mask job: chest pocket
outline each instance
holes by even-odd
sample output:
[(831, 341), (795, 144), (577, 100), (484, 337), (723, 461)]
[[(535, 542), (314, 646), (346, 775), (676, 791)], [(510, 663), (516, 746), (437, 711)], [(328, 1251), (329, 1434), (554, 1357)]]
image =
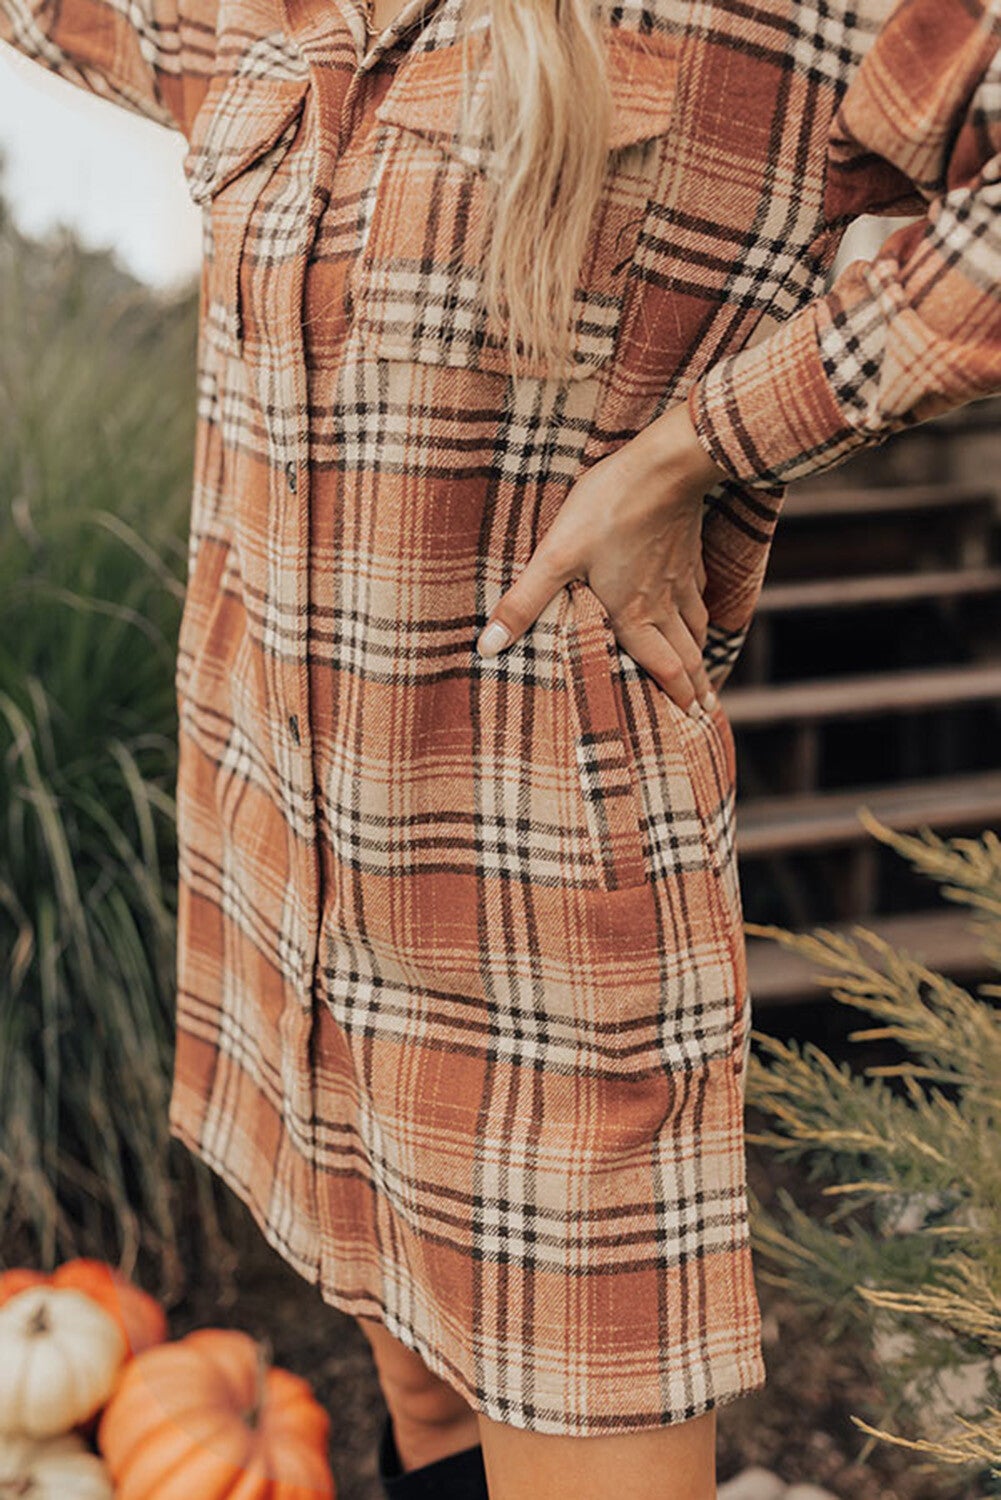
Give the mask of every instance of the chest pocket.
[[(360, 344), (382, 357), (508, 373), (507, 328), (481, 308), (482, 264), (488, 232), (491, 144), (485, 131), (465, 139), (458, 134), (464, 51), (459, 43), (407, 58), (374, 113), (380, 125), (365, 237), (348, 281)], [(608, 26), (604, 38), (613, 109), (607, 174), (581, 263), (568, 365), (560, 371), (522, 357), (520, 371), (530, 376), (584, 379), (602, 369), (614, 350), (631, 265), (651, 195), (655, 193), (676, 92), (678, 41)], [(474, 91), (482, 121), (486, 74), (479, 70)]]
[(183, 166), (191, 197), (203, 210), (203, 255), (205, 295), (203, 325), (207, 338), (226, 351), (238, 352), (243, 342), (245, 279), (254, 267), (267, 261), (269, 239), (282, 228), (280, 210), (276, 207), (271, 225), (265, 211), (255, 220), (255, 211), (295, 136), (310, 83), (306, 65), (282, 51), (280, 38), (262, 37), (242, 54), (234, 70), (215, 75), (192, 126)]

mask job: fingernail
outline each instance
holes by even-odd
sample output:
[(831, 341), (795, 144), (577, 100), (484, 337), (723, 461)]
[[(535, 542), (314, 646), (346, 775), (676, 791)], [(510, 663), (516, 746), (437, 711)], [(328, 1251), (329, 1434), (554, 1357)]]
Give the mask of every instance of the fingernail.
[(718, 698), (714, 690), (710, 689), (703, 701), (703, 705), (708, 711), (712, 711), (718, 706)]
[(511, 638), (510, 633), (504, 625), (498, 621), (494, 621), (487, 626), (481, 634), (477, 642), (477, 649), (481, 657), (491, 657), (507, 645)]
[(694, 719), (698, 720), (701, 715), (701, 705), (696, 697), (688, 706), (686, 710), (687, 714)]

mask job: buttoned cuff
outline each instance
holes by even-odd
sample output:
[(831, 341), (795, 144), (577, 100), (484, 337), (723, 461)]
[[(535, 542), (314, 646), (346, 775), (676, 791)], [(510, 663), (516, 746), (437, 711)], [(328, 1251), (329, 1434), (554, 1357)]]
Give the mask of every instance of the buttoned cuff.
[(821, 351), (821, 322), (829, 314), (822, 298), (781, 324), (766, 340), (718, 360), (691, 388), (688, 397), (689, 414), (698, 437), (715, 462), (735, 479), (747, 485), (776, 487), (839, 463), (857, 448), (878, 440), (878, 436), (858, 430), (840, 407), (826, 373)]

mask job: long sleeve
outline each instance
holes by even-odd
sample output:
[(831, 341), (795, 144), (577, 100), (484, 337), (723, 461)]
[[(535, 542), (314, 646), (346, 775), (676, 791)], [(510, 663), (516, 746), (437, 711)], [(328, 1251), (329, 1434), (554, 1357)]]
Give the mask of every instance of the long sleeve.
[(166, 126), (186, 133), (206, 89), (214, 55), (217, 0), (0, 0), (0, 40), (73, 84)]
[(773, 486), (833, 467), (858, 449), (972, 400), (1001, 391), (1001, 0), (903, 0), (879, 31), (840, 102), (830, 130), (824, 212), (830, 230), (863, 213), (923, 215), (891, 235), (873, 259), (851, 261), (822, 296), (791, 316), (761, 343), (721, 358), (696, 381), (687, 398), (697, 434), (717, 463), (744, 484)]

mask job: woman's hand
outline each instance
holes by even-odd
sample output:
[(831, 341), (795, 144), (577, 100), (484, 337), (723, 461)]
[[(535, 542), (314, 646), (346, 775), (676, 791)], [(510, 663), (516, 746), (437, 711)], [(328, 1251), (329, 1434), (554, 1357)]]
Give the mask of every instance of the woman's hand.
[(572, 578), (583, 578), (605, 606), (618, 642), (682, 708), (697, 715), (696, 698), (710, 710), (716, 703), (702, 660), (708, 615), (701, 595), (706, 582), (700, 541), (703, 494), (725, 476), (696, 437), (685, 402), (664, 413), (619, 449), (592, 466), (577, 481), (517, 581), (502, 596), (476, 642), (481, 655), (490, 656), (509, 645), (529, 628), (552, 598)]

